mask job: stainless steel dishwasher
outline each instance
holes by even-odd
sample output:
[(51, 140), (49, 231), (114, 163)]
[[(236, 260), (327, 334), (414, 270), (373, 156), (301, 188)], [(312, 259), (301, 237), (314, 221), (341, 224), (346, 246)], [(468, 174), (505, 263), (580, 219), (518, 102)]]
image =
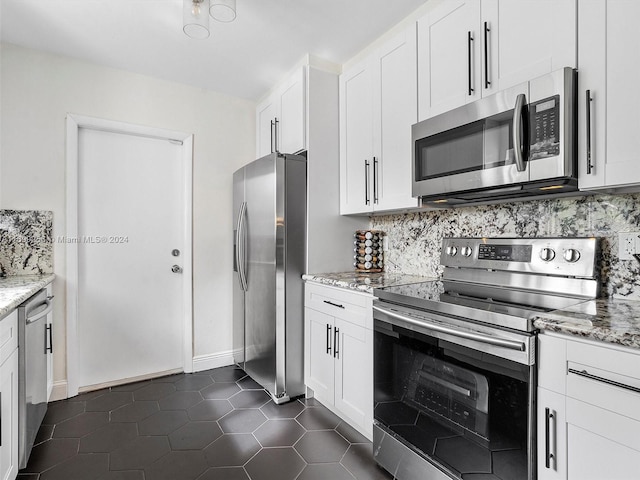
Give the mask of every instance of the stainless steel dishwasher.
[(52, 296), (47, 296), (47, 289), (42, 289), (18, 307), (19, 376), (18, 401), (18, 441), (19, 469), (26, 467), (36, 436), (47, 410), (47, 355), (52, 352), (52, 336), (51, 325), (47, 323), (47, 317), (53, 309)]

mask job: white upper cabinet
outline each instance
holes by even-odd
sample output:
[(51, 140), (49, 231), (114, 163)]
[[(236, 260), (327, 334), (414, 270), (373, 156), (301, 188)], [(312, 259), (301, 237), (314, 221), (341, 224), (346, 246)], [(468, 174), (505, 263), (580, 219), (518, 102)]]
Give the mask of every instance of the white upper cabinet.
[(564, 67), (576, 67), (577, 5), (575, 0), (451, 0), (443, 3), (418, 21), (418, 83), (419, 120), (425, 119), (510, 87)]
[(261, 103), (258, 106), (256, 110), (256, 131), (257, 137), (256, 147), (257, 149), (255, 157), (260, 158), (271, 153), (275, 150), (274, 135), (275, 128), (274, 123), (277, 116), (276, 111), (276, 103), (272, 97), (269, 97)]
[(347, 214), (367, 212), (372, 212), (371, 185), (373, 154), (373, 96), (372, 92), (373, 88), (372, 70), (371, 63), (367, 61), (351, 68), (340, 76), (340, 193), (340, 214)]
[(480, 51), (479, 38), (480, 2), (476, 0), (450, 0), (441, 4), (418, 21), (418, 95), (420, 120), (439, 114), (480, 98), (480, 84), (479, 69)]
[(306, 150), (306, 118), (305, 107), (306, 103), (305, 84), (305, 68), (300, 66), (290, 78), (268, 97), (259, 104), (256, 110), (257, 158), (276, 152), (287, 153), (291, 154)]
[(640, 48), (640, 38), (635, 32), (635, 21), (640, 18), (640, 3), (636, 0), (590, 0), (580, 3), (579, 16), (579, 92), (578, 96), (579, 114), (579, 185), (581, 190), (611, 189), (625, 191), (640, 190), (640, 165), (637, 160), (637, 137), (640, 130), (640, 119), (636, 114), (640, 101), (640, 91), (636, 82), (640, 76), (640, 62), (636, 59)]
[(482, 49), (482, 80), (483, 95), (514, 86), (558, 69), (577, 66), (577, 6), (575, 0), (481, 0), (481, 22), (480, 29)]
[(340, 78), (340, 134), (341, 194), (340, 205), (342, 214), (364, 214), (373, 212), (418, 207), (418, 201), (411, 196), (411, 126), (417, 121), (416, 54), (415, 25), (412, 25), (380, 47), (363, 62), (345, 71)]

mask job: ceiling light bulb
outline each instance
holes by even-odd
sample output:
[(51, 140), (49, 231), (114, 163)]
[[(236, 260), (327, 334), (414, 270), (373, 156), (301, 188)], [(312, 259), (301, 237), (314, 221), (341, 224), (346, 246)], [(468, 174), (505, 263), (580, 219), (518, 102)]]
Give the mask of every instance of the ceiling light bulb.
[(208, 38), (210, 34), (209, 29), (209, 18), (206, 12), (208, 12), (210, 5), (210, 0), (183, 0), (183, 30), (185, 34), (192, 38), (203, 39)]

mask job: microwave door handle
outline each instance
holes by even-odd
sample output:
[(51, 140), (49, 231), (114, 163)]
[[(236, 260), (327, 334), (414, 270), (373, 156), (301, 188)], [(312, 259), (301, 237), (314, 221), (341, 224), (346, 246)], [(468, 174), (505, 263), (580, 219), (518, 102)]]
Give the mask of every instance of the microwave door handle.
[(516, 99), (514, 110), (512, 130), (513, 148), (517, 171), (520, 172), (524, 172), (526, 168), (524, 157), (524, 147), (522, 139), (522, 130), (520, 128), (526, 99), (524, 94), (519, 94)]

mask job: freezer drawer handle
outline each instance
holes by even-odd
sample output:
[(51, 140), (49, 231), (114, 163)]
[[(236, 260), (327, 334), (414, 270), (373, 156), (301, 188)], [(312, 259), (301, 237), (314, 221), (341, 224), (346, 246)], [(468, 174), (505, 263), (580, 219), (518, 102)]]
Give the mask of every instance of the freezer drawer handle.
[(323, 302), (330, 305), (340, 308), (345, 309), (345, 307), (343, 305), (339, 304), (326, 300), (323, 301)]
[(610, 385), (628, 390), (636, 393), (640, 393), (640, 388), (634, 386), (628, 385), (608, 379), (595, 375), (589, 373), (585, 370), (579, 371), (575, 369), (569, 368), (567, 372), (580, 376), (603, 383)]

